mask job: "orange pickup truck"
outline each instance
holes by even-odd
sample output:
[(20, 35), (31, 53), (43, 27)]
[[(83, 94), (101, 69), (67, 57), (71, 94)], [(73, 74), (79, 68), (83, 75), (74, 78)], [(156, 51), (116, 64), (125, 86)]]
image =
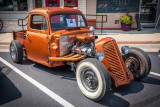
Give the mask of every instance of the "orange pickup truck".
[(13, 31), (13, 40), (10, 44), (10, 55), (13, 62), (18, 63), (22, 63), (24, 56), (26, 56), (26, 58), (49, 67), (54, 67), (64, 65), (66, 64), (71, 66), (71, 70), (75, 72), (78, 85), (83, 94), (87, 97), (92, 100), (97, 101), (103, 98), (110, 90), (112, 83), (116, 87), (123, 85), (129, 84), (132, 79), (139, 80), (145, 78), (149, 74), (151, 67), (151, 62), (149, 57), (143, 50), (136, 48), (130, 48), (127, 46), (122, 47), (120, 51), (115, 40), (109, 37), (104, 38), (97, 42), (94, 41), (98, 38), (94, 33), (94, 27), (88, 27), (85, 17), (82, 12), (76, 9), (71, 8), (49, 7), (45, 8), (39, 8), (31, 10), (28, 17), (28, 21), (27, 30), (19, 31)]

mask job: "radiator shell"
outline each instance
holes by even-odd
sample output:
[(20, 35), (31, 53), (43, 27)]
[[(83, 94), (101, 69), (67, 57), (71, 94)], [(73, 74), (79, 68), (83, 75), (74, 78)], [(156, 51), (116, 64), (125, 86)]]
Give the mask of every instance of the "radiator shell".
[(134, 79), (132, 74), (130, 70), (127, 68), (126, 67), (124, 63), (123, 59), (116, 42), (113, 38), (107, 37), (108, 38), (104, 38), (96, 43), (96, 52), (104, 52), (105, 56), (103, 61), (102, 62), (106, 67), (108, 70), (111, 77), (114, 82), (116, 87), (123, 85), (129, 84), (131, 82), (129, 81)]

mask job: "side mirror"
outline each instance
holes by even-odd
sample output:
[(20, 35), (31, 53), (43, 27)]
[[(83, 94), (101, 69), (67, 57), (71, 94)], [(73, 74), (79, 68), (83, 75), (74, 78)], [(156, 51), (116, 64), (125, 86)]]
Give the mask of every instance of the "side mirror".
[(95, 29), (92, 25), (89, 29), (89, 30), (94, 31), (95, 31)]

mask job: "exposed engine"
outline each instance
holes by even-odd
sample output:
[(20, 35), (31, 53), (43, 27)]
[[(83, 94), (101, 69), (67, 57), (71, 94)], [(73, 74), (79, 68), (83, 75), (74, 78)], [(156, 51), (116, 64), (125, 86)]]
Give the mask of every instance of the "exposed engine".
[(72, 51), (73, 52), (81, 55), (90, 56), (91, 57), (92, 55), (93, 57), (95, 53), (95, 49), (94, 42), (81, 42), (79, 41), (75, 43), (77, 44), (73, 46)]
[(64, 36), (60, 37), (60, 56), (62, 56), (66, 55), (70, 53), (73, 53), (87, 56), (91, 57), (95, 56), (96, 51), (95, 48), (95, 44), (94, 42), (97, 37), (94, 35), (84, 34), (80, 34), (82, 35), (70, 36)]

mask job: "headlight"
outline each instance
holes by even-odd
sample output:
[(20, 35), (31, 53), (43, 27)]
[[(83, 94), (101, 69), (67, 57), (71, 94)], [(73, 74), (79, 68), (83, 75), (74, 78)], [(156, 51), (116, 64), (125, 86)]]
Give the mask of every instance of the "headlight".
[(101, 62), (104, 58), (104, 53), (102, 52), (98, 52), (96, 55), (96, 56)]
[(95, 31), (95, 29), (92, 25), (89, 29), (91, 31)]
[(90, 54), (92, 50), (90, 47), (87, 51), (87, 54)]
[(124, 54), (128, 54), (129, 50), (129, 47), (127, 46), (123, 46), (121, 49), (122, 53)]

